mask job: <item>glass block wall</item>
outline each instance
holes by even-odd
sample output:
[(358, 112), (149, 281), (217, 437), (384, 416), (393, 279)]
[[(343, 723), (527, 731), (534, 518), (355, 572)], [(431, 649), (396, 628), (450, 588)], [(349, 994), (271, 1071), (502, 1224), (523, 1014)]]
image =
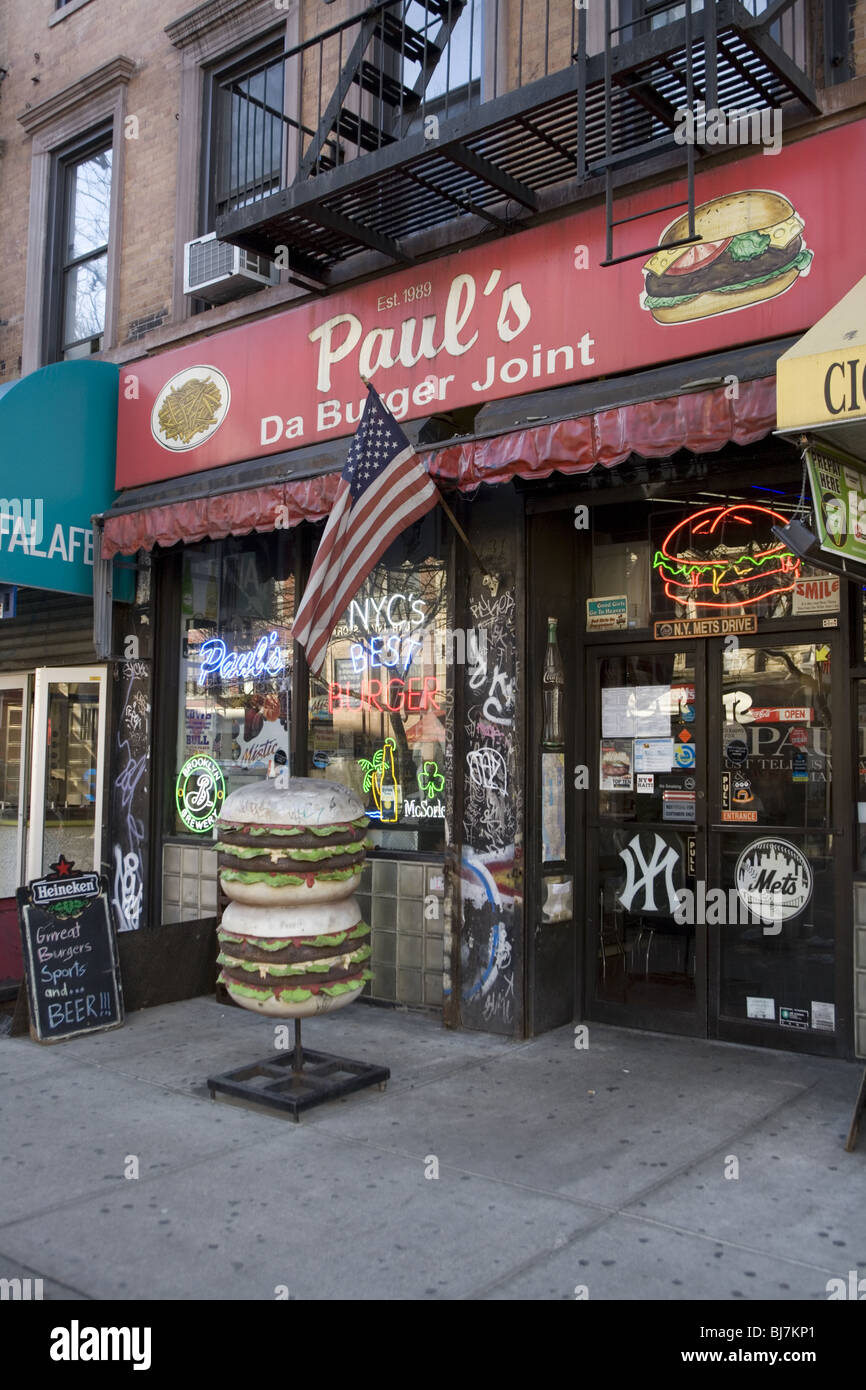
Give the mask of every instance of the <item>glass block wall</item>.
[(377, 1000), (419, 1006), (442, 1007), (444, 913), (443, 868), (441, 864), (379, 860), (371, 859), (366, 863), (358, 898), (364, 919), (371, 924), (372, 977), (364, 993)]
[(217, 856), (212, 844), (208, 848), (167, 842), (163, 847), (162, 923), (200, 920), (217, 914)]

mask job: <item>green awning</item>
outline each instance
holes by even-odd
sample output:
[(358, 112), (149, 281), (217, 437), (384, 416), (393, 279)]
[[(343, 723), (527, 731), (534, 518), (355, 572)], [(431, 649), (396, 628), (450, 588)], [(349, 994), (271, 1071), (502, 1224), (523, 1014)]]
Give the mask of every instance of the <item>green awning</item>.
[(89, 596), (93, 591), (93, 515), (105, 512), (114, 502), (119, 370), (112, 364), (88, 360), (64, 362), (42, 368), (0, 389), (0, 583), (32, 587)]

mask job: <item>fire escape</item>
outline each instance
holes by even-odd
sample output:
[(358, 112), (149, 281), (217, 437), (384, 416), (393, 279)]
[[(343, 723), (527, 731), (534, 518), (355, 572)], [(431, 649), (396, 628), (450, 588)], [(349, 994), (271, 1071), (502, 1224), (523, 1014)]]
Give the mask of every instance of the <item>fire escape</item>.
[[(282, 107), (258, 97), (249, 78), (229, 94), (238, 99), (232, 179), (215, 226), (219, 238), (287, 263), (290, 278), (315, 289), (386, 265), (407, 266), (437, 250), (476, 238), (484, 227), (502, 233), (529, 225), (552, 209), (606, 193), (608, 263), (646, 251), (621, 252), (623, 218), (617, 218), (617, 189), (656, 168), (686, 182), (687, 198), (655, 208), (694, 207), (694, 172), (706, 150), (674, 139), (683, 112), (781, 110), (786, 126), (819, 110), (810, 73), (807, 0), (630, 0), (605, 0), (603, 25), (572, 0), (388, 0), (284, 53)], [(279, 131), (279, 181), (257, 182), (257, 171), (275, 163), (262, 155), (264, 132), (272, 144)]]

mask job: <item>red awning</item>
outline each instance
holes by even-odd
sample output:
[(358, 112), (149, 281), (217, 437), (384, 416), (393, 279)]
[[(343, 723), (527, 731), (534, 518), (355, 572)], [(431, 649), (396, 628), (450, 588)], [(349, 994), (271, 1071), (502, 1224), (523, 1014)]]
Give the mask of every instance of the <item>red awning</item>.
[[(773, 376), (739, 383), (736, 396), (729, 400), (726, 387), (624, 406), (550, 424), (421, 452), (426, 457), (431, 475), (471, 492), (481, 483), (501, 483), (514, 477), (543, 479), (558, 471), (566, 475), (582, 474), (597, 466), (612, 467), (634, 454), (645, 458), (666, 457), (683, 448), (695, 453), (715, 452), (730, 442), (743, 445), (757, 441), (776, 428), (776, 382)], [(190, 500), (106, 518), (103, 539), (104, 558), (164, 546), (274, 530), (278, 517), (283, 526), (324, 519), (331, 510), (340, 474), (331, 474)]]

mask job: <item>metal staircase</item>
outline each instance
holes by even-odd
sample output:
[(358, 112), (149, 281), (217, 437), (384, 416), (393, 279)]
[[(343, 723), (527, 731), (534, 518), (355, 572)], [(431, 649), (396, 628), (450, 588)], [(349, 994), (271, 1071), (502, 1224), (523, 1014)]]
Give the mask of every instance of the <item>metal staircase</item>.
[[(363, 256), (358, 273), (403, 264), (477, 235), (485, 226), (500, 233), (526, 226), (546, 212), (606, 192), (608, 265), (641, 254), (617, 213), (618, 190), (652, 172), (687, 181), (684, 201), (664, 200), (652, 213), (687, 207), (693, 237), (694, 173), (705, 149), (673, 139), (679, 112), (705, 107), (784, 109), (786, 124), (818, 110), (805, 44), (791, 38), (807, 30), (807, 0), (773, 0), (758, 14), (738, 0), (652, 2), (626, 23), (608, 0), (592, 46), (587, 39), (587, 9), (569, 0), (385, 0), (288, 51), (283, 58), (287, 106), (279, 115), (285, 133), (282, 187), (267, 186), (217, 217), (217, 237), (272, 257), (284, 246), (310, 286), (327, 286), (352, 274), (352, 258)], [(255, 155), (240, 151), (241, 166), (255, 165)]]
[[(422, 6), (409, 0), (398, 14), (380, 5), (366, 12), (317, 127), (301, 159), (297, 175), (300, 180), (335, 166), (338, 159), (333, 138), (355, 147), (356, 154), (373, 151), (403, 138), (416, 114), (421, 110), (430, 80), (448, 48), (451, 35), (464, 10), (466, 0), (429, 0)], [(366, 93), (379, 120), (368, 119), (346, 102), (353, 86)], [(412, 87), (402, 81), (401, 70), (406, 64), (418, 65), (421, 71)], [(414, 10), (420, 13), (414, 24), (408, 21)]]

